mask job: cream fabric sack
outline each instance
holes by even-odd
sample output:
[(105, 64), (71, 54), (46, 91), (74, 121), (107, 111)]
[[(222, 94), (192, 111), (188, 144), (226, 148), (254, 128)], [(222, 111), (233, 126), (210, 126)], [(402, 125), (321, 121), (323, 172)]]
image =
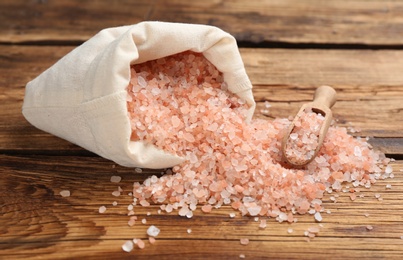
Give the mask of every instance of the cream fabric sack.
[(250, 106), (248, 120), (252, 117), (255, 105), (251, 89), (252, 87), (246, 73), (234, 37), (213, 26), (157, 22), (143, 22), (135, 25), (105, 29), (72, 51), (36, 78), (27, 84), (23, 107), (23, 114), (30, 123), (40, 129), (67, 140), (110, 160), (127, 167), (165, 168), (180, 164), (185, 159), (167, 153), (141, 141), (130, 141), (131, 129), (126, 104), (127, 88), (130, 78), (130, 65), (141, 63), (189, 50), (196, 52), (200, 52), (222, 72), (230, 90), (246, 101)]

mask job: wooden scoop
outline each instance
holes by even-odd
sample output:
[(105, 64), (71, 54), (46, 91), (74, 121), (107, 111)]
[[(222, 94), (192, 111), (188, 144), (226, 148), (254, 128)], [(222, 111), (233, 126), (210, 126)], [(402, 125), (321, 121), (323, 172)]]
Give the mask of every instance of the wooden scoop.
[[(336, 102), (336, 91), (332, 87), (328, 86), (321, 86), (316, 89), (313, 101), (309, 103), (304, 104), (301, 108), (288, 128), (286, 133), (282, 141), (282, 145), (281, 149), (283, 158), (286, 162), (292, 166), (297, 167), (303, 167), (314, 159), (319, 151), (322, 145), (327, 132), (329, 127), (332, 120), (332, 113), (330, 109)], [(309, 159), (301, 161), (293, 161), (292, 158), (288, 158), (286, 154), (287, 142), (295, 126), (295, 122), (300, 118), (306, 109), (308, 110), (310, 109), (314, 112), (320, 114), (325, 118), (321, 126), (319, 133), (318, 141), (318, 145), (315, 150), (313, 154)]]

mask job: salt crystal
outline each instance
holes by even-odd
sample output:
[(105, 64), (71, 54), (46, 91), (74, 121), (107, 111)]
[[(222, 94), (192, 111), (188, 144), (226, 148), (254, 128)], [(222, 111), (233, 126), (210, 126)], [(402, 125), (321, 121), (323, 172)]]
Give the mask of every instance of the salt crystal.
[(105, 206), (101, 206), (99, 209), (99, 213), (101, 213), (101, 214), (105, 212), (106, 211), (106, 207)]
[(63, 197), (69, 197), (70, 195), (70, 191), (68, 190), (62, 190), (61, 192), (60, 190), (60, 195)]
[(370, 225), (367, 225), (366, 228), (368, 230), (372, 230), (374, 228)]
[(133, 205), (131, 204), (129, 204), (127, 208), (129, 211), (133, 210)]
[(126, 241), (122, 246), (123, 251), (127, 252), (131, 252), (133, 249), (133, 242), (129, 240), (130, 241)]
[(313, 233), (318, 233), (319, 232), (319, 228), (317, 227), (309, 227), (308, 230), (308, 232)]
[(296, 133), (292, 133), (291, 135), (290, 133), (290, 137), (292, 140), (296, 140), (298, 138), (298, 134)]
[(119, 176), (111, 176), (110, 181), (113, 183), (119, 183), (120, 182), (122, 178)]
[(245, 255), (244, 254), (240, 254), (239, 257), (239, 258), (244, 259), (245, 257)]
[[(186, 217), (191, 217), (197, 204), (210, 205), (201, 209), (208, 212), (223, 205), (229, 205), (243, 215), (276, 217), (279, 222), (285, 221), (296, 222), (293, 214), (314, 213), (316, 222), (322, 220), (320, 213), (324, 211), (321, 204), (324, 193), (352, 192), (347, 188), (342, 189), (342, 183), (346, 183), (355, 188), (363, 186), (368, 189), (379, 178), (391, 177), (389, 162), (384, 155), (373, 150), (364, 138), (354, 138), (348, 134), (345, 127), (330, 127), (321, 150), (315, 160), (304, 168), (298, 169), (284, 167), (279, 156), (283, 132), (291, 122), (286, 119), (253, 119), (246, 125), (244, 116), (249, 108), (241, 99), (229, 92), (220, 72), (200, 54), (185, 52), (163, 59), (163, 67), (160, 60), (130, 66), (132, 78), (127, 89), (132, 98), (127, 104), (132, 130), (132, 140), (151, 144), (159, 149), (186, 159), (183, 163), (175, 167), (164, 175), (147, 178), (143, 183), (135, 182), (133, 189), (133, 202), (147, 207), (152, 203), (166, 205), (160, 208), (168, 213), (176, 210)], [(295, 145), (301, 144), (309, 150), (298, 151), (305, 156), (311, 156), (312, 150), (316, 148), (318, 139), (317, 133), (324, 119), (322, 115), (306, 110), (306, 117), (295, 124), (302, 129), (303, 135), (296, 132), (291, 133)], [(307, 239), (312, 238), (316, 234), (308, 232)], [(139, 168), (134, 168), (137, 174), (143, 171)], [(330, 198), (335, 203), (338, 194)], [(385, 165), (385, 175), (381, 174)], [(264, 104), (266, 110), (271, 106)], [(292, 152), (300, 150), (295, 147)], [(229, 215), (235, 217), (235, 212)]]
[(157, 240), (153, 237), (149, 237), (149, 240), (150, 244), (154, 244), (156, 241)]
[(321, 212), (316, 212), (314, 215), (315, 220), (319, 222), (323, 221), (322, 220), (322, 217), (320, 213)]
[(362, 156), (362, 152), (360, 147), (359, 146), (355, 146), (354, 149), (354, 155), (358, 157), (361, 157)]
[(249, 239), (247, 238), (241, 238), (240, 240), (240, 244), (243, 245), (248, 245), (249, 243)]
[(393, 171), (393, 170), (392, 166), (388, 165), (385, 169), (385, 173), (388, 174), (392, 173)]
[(261, 210), (261, 207), (259, 206), (254, 206), (256, 207), (251, 207), (247, 209), (250, 215), (253, 216), (254, 216), (258, 215)]
[(263, 229), (267, 227), (267, 221), (265, 220), (261, 220), (259, 225), (260, 226), (258, 227)]
[(147, 222), (148, 221), (144, 218), (141, 220), (142, 224), (146, 224)]
[(254, 220), (256, 222), (260, 221), (259, 220), (259, 217), (255, 217)]
[(137, 246), (141, 249), (144, 249), (145, 245), (144, 241), (141, 239), (137, 239), (137, 244), (136, 242)]
[(187, 233), (190, 234), (192, 233), (192, 229), (188, 228), (190, 229), (187, 229)]
[(230, 218), (234, 218), (235, 217), (235, 213), (229, 213)]
[(147, 229), (147, 233), (149, 236), (156, 237), (157, 237), (160, 232), (160, 229), (153, 225), (152, 225)]
[(387, 184), (386, 187), (386, 189), (391, 189), (392, 187), (392, 185), (391, 184)]
[(114, 201), (112, 204), (113, 206), (117, 206), (118, 205), (117, 201)]
[(138, 83), (141, 87), (145, 88), (147, 86), (147, 82), (145, 80), (142, 76), (138, 76), (137, 80), (138, 78)]
[(287, 231), (287, 233), (291, 234), (292, 232), (293, 234), (293, 229), (292, 228), (288, 228)]
[(188, 207), (186, 206), (187, 207), (183, 207), (180, 209), (178, 214), (181, 216), (186, 216), (186, 215), (189, 211)]
[(120, 194), (120, 191), (114, 191), (113, 190), (112, 195), (116, 197), (120, 196), (121, 192)]

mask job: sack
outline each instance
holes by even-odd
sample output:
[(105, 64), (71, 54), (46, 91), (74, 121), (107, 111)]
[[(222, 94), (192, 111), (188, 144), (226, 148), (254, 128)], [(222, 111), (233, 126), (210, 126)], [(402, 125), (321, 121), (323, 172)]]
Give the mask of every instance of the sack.
[(127, 167), (168, 168), (183, 162), (183, 158), (164, 152), (149, 144), (139, 141), (130, 141), (131, 128), (127, 112), (126, 91), (130, 78), (130, 65), (153, 60), (189, 50), (201, 53), (222, 72), (229, 89), (247, 102), (250, 107), (247, 118), (251, 119), (255, 106), (251, 88), (252, 86), (248, 78), (234, 38), (225, 32), (213, 26), (158, 22), (144, 22), (134, 25), (105, 29), (72, 51), (36, 78), (27, 84), (23, 107), (23, 115), (35, 127), (67, 140), (114, 162)]

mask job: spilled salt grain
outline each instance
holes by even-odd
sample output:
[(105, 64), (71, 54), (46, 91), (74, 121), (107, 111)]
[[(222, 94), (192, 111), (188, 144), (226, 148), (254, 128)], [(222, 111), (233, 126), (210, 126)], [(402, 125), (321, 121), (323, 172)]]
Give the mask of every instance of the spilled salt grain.
[(153, 225), (152, 225), (147, 229), (147, 233), (149, 236), (156, 237), (157, 237), (160, 232), (160, 229)]
[(70, 195), (70, 191), (68, 190), (62, 190), (61, 192), (60, 190), (60, 195), (63, 197), (69, 197)]
[(113, 190), (112, 195), (116, 197), (120, 196), (121, 192), (120, 194), (120, 191), (114, 191)]
[(141, 220), (142, 224), (146, 224), (147, 222), (148, 221), (144, 218)]
[(372, 230), (373, 228), (373, 226), (369, 225), (367, 225), (366, 228), (368, 230)]
[(127, 252), (131, 252), (133, 249), (133, 242), (129, 240), (130, 241), (126, 241), (122, 246), (123, 251)]
[(144, 241), (141, 239), (137, 239), (137, 244), (136, 242), (137, 246), (141, 249), (144, 249), (145, 245)]
[(113, 183), (119, 183), (120, 182), (122, 178), (119, 176), (111, 176), (110, 181)]
[(136, 173), (142, 173), (142, 169), (140, 168), (136, 168), (134, 169)]
[[(210, 205), (204, 208), (204, 212), (227, 205), (245, 215), (274, 217), (280, 222), (285, 221), (293, 222), (295, 214), (314, 213), (316, 221), (322, 221), (320, 213), (324, 207), (319, 203), (311, 206), (312, 201), (321, 201), (325, 192), (340, 192), (344, 183), (351, 183), (355, 187), (362, 186), (368, 188), (378, 179), (383, 168), (388, 163), (383, 154), (373, 150), (365, 140), (352, 137), (344, 127), (331, 126), (326, 136), (317, 158), (304, 168), (298, 169), (284, 167), (281, 161), (280, 149), (283, 132), (291, 122), (287, 119), (277, 119), (273, 120), (253, 119), (249, 124), (245, 124), (245, 116), (248, 106), (236, 96), (229, 92), (220, 72), (200, 54), (185, 52), (161, 59), (131, 66), (131, 80), (127, 89), (132, 98), (127, 104), (132, 128), (132, 141), (140, 140), (154, 145), (161, 150), (186, 158), (185, 161), (160, 177), (150, 177), (142, 183), (133, 183), (133, 197), (142, 206), (149, 206), (151, 202), (164, 205), (162, 209), (168, 213), (175, 211), (187, 217), (192, 216), (197, 204)], [(323, 120), (323, 116), (307, 111), (312, 120), (298, 123), (305, 133), (309, 132), (313, 135), (298, 135), (296, 142), (310, 143), (311, 147), (315, 147), (315, 134)], [(160, 90), (158, 96), (151, 93), (155, 87)], [(193, 68), (193, 76), (189, 76), (189, 68)], [(143, 171), (139, 168), (135, 168), (136, 174)], [(360, 149), (361, 157), (355, 155)]]
[(254, 207), (250, 207), (247, 209), (248, 211), (251, 216), (255, 216), (258, 215), (261, 210), (261, 207), (260, 206), (256, 206)]
[(118, 205), (117, 201), (114, 201), (112, 204), (113, 206), (117, 206)]
[(101, 213), (101, 214), (105, 212), (107, 208), (105, 206), (101, 206), (99, 209), (99, 213)]
[(291, 234), (292, 232), (293, 234), (293, 229), (292, 228), (288, 228), (287, 231), (287, 233)]
[(153, 237), (149, 237), (149, 240), (150, 244), (154, 244), (156, 241), (157, 240)]
[(130, 227), (134, 226), (137, 219), (137, 217), (135, 216), (133, 216), (129, 219), (128, 224)]
[(239, 258), (244, 259), (245, 257), (245, 255), (244, 254), (240, 254), (239, 257)]
[(192, 233), (192, 229), (188, 228), (190, 229), (187, 229), (187, 233), (190, 234)]
[(354, 149), (354, 155), (358, 157), (361, 157), (362, 156), (362, 152), (360, 147), (359, 146), (355, 146)]
[(393, 171), (393, 169), (391, 165), (388, 165), (385, 169), (385, 173), (388, 174), (392, 173)]
[(314, 215), (315, 220), (319, 222), (323, 221), (322, 220), (322, 217), (320, 213), (321, 212), (316, 212)]
[(232, 218), (233, 218), (237, 215), (234, 213), (229, 213), (229, 217)]
[(207, 205), (203, 205), (201, 208), (202, 211), (206, 213), (207, 213), (211, 212), (212, 208), (213, 207), (209, 204), (205, 204)]
[(259, 225), (260, 226), (258, 227), (263, 229), (267, 227), (267, 222), (264, 218), (264, 220), (261, 220)]
[(240, 240), (240, 244), (243, 245), (248, 245), (249, 243), (249, 239), (247, 238), (241, 238)]
[(391, 189), (392, 187), (392, 185), (391, 184), (387, 184), (386, 187), (386, 189)]
[(308, 232), (313, 233), (319, 233), (319, 228), (317, 227), (309, 227), (308, 230)]

